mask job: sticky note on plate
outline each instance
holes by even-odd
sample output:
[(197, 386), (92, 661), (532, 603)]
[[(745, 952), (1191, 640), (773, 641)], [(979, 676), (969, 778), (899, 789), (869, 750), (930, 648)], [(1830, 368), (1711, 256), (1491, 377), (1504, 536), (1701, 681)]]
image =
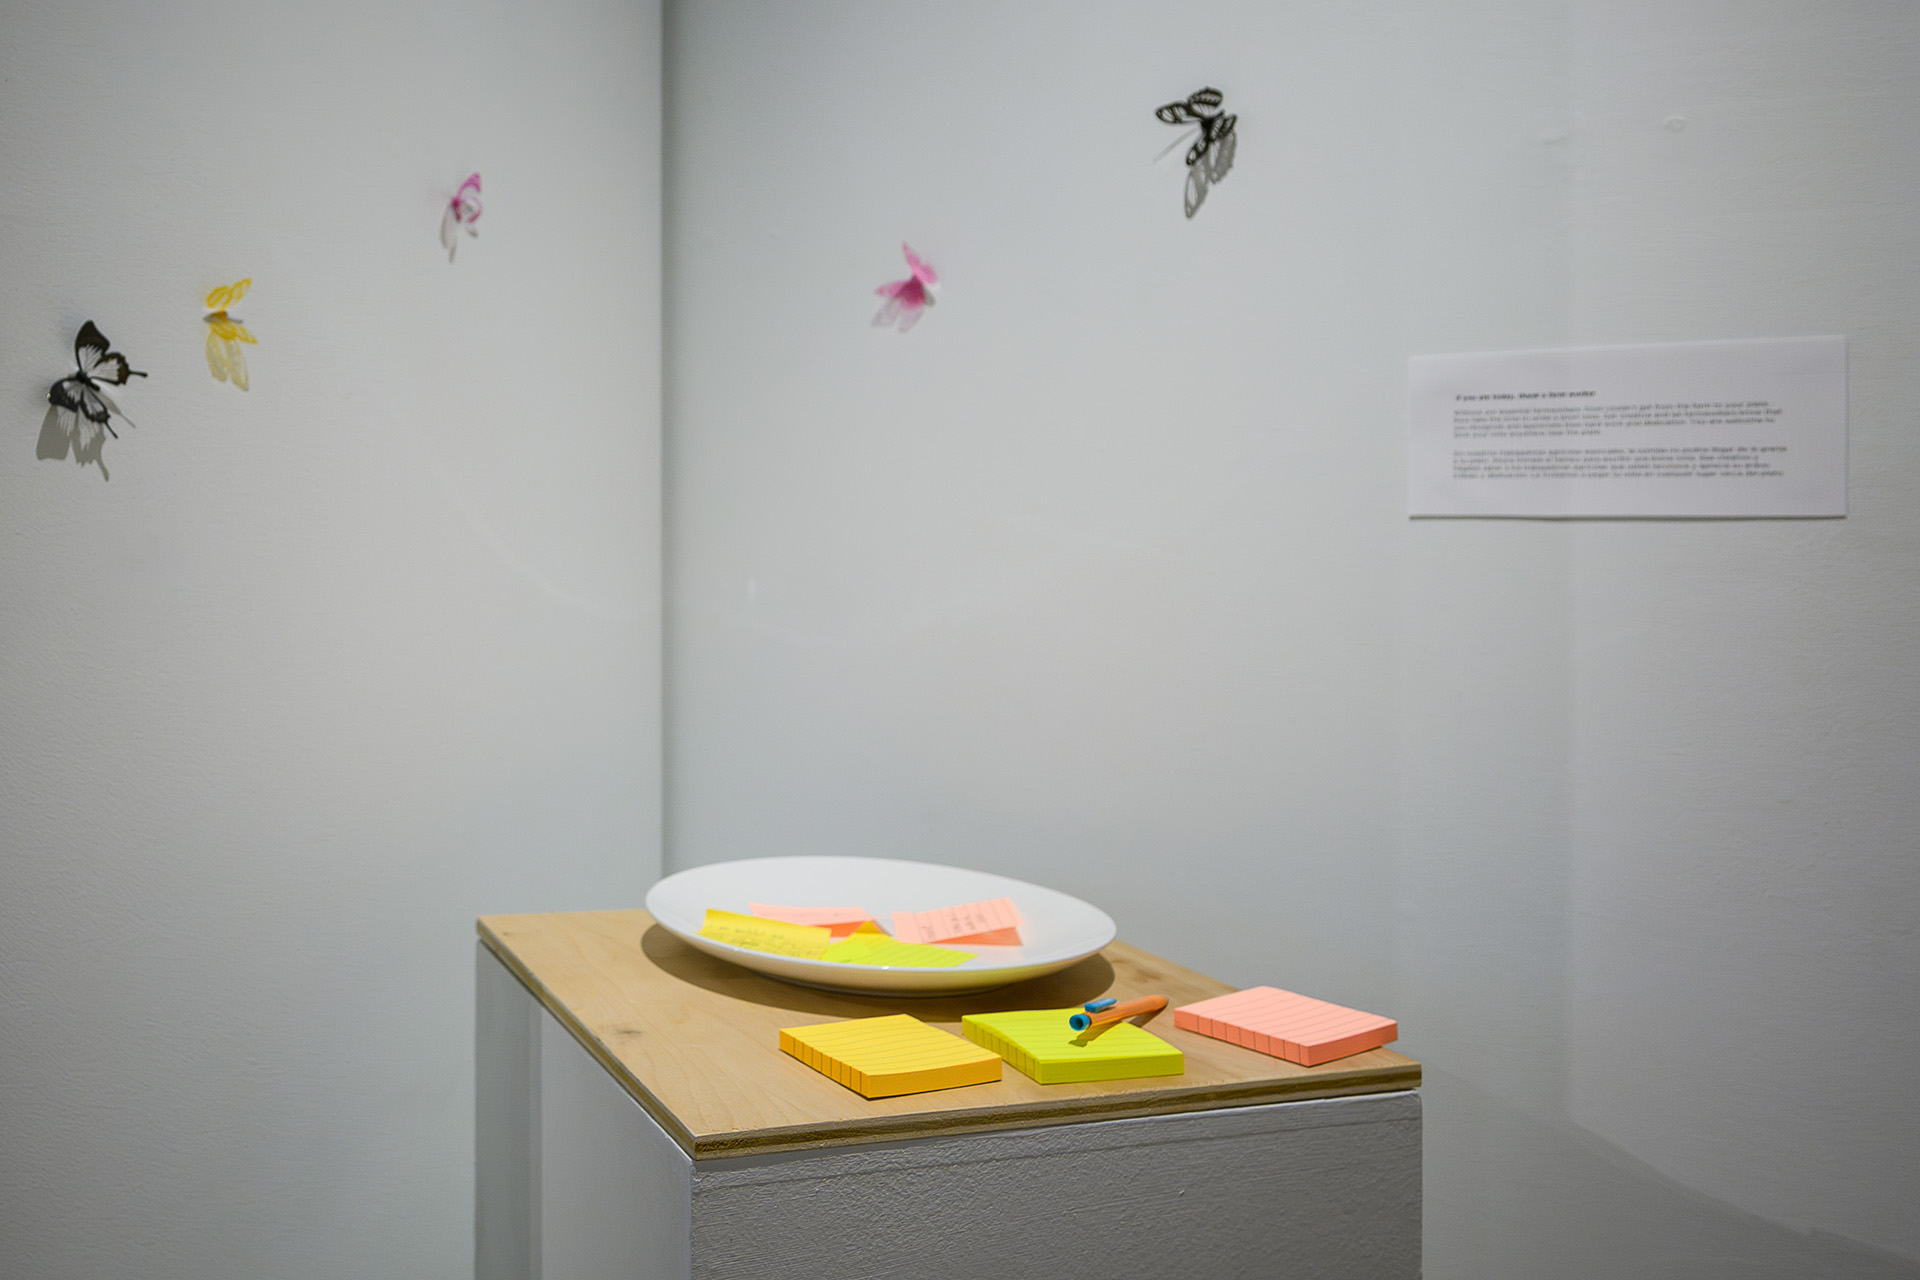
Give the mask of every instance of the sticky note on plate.
[(870, 912), (858, 907), (797, 907), (755, 903), (749, 903), (749, 911), (755, 916), (802, 925), (825, 927), (836, 937), (844, 937), (861, 929), (863, 925), (872, 925), (872, 932), (881, 932)]
[(1397, 1039), (1397, 1021), (1275, 988), (1261, 986), (1219, 996), (1174, 1009), (1175, 1026), (1245, 1047), (1309, 1067), (1382, 1046)]
[(801, 925), (709, 908), (699, 934), (714, 940), (764, 952), (810, 960), (819, 960), (832, 940), (831, 932), (823, 927)]
[(1023, 921), (1011, 899), (1004, 897), (920, 912), (893, 912), (894, 935), (904, 942), (1018, 946), (1022, 944), (1019, 928)]
[(996, 1053), (1025, 1074), (1043, 1084), (1125, 1079), (1184, 1074), (1184, 1055), (1179, 1049), (1131, 1022), (1118, 1022), (1085, 1032), (1072, 1031), (1067, 1021), (1078, 1008), (1020, 1011), (963, 1016), (962, 1029), (967, 1038)]
[(975, 958), (974, 953), (947, 947), (902, 942), (886, 936), (876, 929), (873, 933), (857, 932), (846, 938), (831, 943), (820, 958), (832, 962), (926, 968), (951, 967)]
[(1002, 1059), (997, 1055), (905, 1014), (781, 1029), (780, 1049), (869, 1099), (996, 1081), (1002, 1077)]

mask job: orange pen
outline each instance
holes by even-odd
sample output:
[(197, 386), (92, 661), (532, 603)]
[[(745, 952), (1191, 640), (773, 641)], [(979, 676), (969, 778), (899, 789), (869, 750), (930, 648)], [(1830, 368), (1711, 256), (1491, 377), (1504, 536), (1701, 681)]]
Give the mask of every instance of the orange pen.
[(1096, 1012), (1080, 1012), (1071, 1015), (1069, 1021), (1071, 1029), (1078, 1031), (1160, 1011), (1168, 1005), (1167, 997), (1155, 995), (1112, 1004)]

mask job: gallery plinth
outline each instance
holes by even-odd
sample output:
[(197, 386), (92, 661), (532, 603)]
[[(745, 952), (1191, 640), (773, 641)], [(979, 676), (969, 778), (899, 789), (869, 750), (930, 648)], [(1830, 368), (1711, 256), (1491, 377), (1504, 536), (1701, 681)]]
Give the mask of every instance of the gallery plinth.
[(1321, 1277), (1417, 1277), (1420, 1263), (1420, 1065), (1385, 1048), (1309, 1068), (1178, 1029), (1166, 1014), (1148, 1025), (1186, 1055), (1185, 1075), (1043, 1086), (1010, 1069), (996, 1082), (868, 1101), (779, 1050), (780, 1027), (905, 1012), (957, 1034), (962, 1015), (1163, 993), (1174, 1006), (1222, 994), (1231, 988), (1121, 942), (1059, 974), (983, 994), (925, 999), (844, 995), (795, 987), (701, 954), (658, 927), (643, 910), (484, 917), (479, 923), (477, 1276), (482, 1280), (572, 1280), (589, 1277), (994, 1276), (1050, 1276), (1270, 1275), (1283, 1268)]

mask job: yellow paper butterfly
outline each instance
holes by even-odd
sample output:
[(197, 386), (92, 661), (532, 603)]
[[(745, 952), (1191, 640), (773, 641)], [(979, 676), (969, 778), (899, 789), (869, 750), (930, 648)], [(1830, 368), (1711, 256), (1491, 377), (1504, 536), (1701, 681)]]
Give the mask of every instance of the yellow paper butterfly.
[(257, 344), (257, 340), (238, 319), (227, 315), (227, 308), (241, 299), (250, 287), (252, 278), (245, 278), (232, 285), (214, 289), (207, 296), (204, 304), (209, 314), (204, 317), (209, 329), (206, 351), (209, 367), (215, 379), (224, 382), (230, 379), (237, 388), (244, 391), (249, 387), (248, 372), (240, 344)]

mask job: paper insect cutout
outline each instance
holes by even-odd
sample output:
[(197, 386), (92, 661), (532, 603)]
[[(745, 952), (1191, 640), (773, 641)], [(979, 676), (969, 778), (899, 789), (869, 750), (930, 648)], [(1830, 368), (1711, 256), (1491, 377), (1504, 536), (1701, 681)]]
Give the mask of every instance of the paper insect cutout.
[(125, 356), (111, 350), (109, 341), (90, 320), (83, 324), (75, 339), (76, 372), (54, 383), (49, 390), (49, 402), (57, 409), (84, 419), (117, 438), (110, 421), (111, 415), (118, 414), (129, 426), (133, 424), (106, 393), (101, 384), (125, 385), (132, 376), (146, 377), (147, 373), (131, 369)]
[(100, 456), (107, 435), (117, 438), (110, 419), (117, 413), (129, 426), (133, 425), (106, 392), (103, 384), (124, 386), (132, 376), (146, 377), (144, 372), (131, 369), (125, 356), (111, 350), (109, 341), (89, 319), (75, 337), (76, 372), (53, 383), (48, 392), (49, 408), (43, 424), (36, 456), (45, 459), (65, 458), (70, 450), (77, 462), (99, 464), (104, 478), (107, 473)]
[(933, 290), (939, 285), (935, 270), (918, 256), (904, 241), (902, 246), (911, 274), (907, 279), (882, 284), (875, 293), (888, 299), (873, 321), (875, 326), (888, 327), (896, 323), (900, 332), (905, 333), (917, 323), (926, 310), (934, 304)]
[(449, 261), (453, 262), (458, 241), (457, 234), (462, 227), (470, 237), (477, 237), (477, 220), (484, 210), (480, 198), (481, 176), (476, 172), (466, 179), (449, 202), (443, 216), (441, 231), (441, 240), (449, 255)]
[(204, 319), (209, 328), (206, 346), (207, 361), (213, 377), (220, 382), (230, 381), (243, 392), (249, 388), (249, 375), (240, 344), (256, 344), (257, 340), (239, 319), (228, 315), (227, 308), (240, 300), (250, 288), (252, 278), (245, 278), (231, 285), (215, 289), (208, 294), (204, 304), (209, 313)]
[(1237, 144), (1236, 132), (1237, 115), (1222, 113), (1223, 95), (1218, 89), (1204, 87), (1182, 101), (1167, 104), (1155, 109), (1155, 116), (1166, 124), (1198, 126), (1199, 136), (1186, 153), (1188, 176), (1185, 200), (1185, 215), (1191, 219), (1204, 201), (1210, 185), (1224, 178), (1231, 169)]

